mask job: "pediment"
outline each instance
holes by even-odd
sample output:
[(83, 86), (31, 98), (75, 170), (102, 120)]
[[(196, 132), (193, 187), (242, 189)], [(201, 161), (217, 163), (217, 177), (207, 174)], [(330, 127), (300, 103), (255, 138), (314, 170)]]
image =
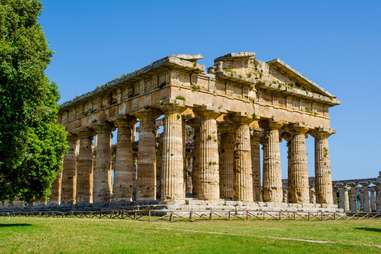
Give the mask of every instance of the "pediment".
[(281, 85), (285, 85), (291, 88), (294, 88), (313, 93), (332, 99), (337, 100), (335, 96), (317, 84), (307, 78), (285, 63), (279, 59), (275, 59), (267, 62), (269, 66), (269, 83), (278, 83)]

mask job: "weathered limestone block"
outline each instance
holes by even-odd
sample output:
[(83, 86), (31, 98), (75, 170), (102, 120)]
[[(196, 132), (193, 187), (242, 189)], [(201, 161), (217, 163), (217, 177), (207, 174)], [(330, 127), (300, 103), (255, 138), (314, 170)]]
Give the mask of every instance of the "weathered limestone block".
[(279, 136), (279, 129), (281, 126), (281, 124), (271, 123), (268, 130), (265, 138), (264, 149), (264, 160), (263, 183), (263, 202), (282, 202), (283, 197), (282, 190), (281, 170), (280, 159)]
[(89, 205), (92, 200), (92, 195), (91, 184), (93, 167), (92, 156), (92, 152), (91, 139), (92, 135), (89, 130), (82, 130), (79, 134), (80, 143), (79, 148), (79, 153), (77, 167), (77, 205)]
[(78, 140), (77, 136), (73, 135), (68, 135), (68, 150), (64, 157), (63, 165), (62, 180), (62, 186), (61, 205), (71, 205), (75, 204), (76, 200), (77, 188), (77, 166), (76, 153)]
[(139, 113), (138, 118), (140, 119), (141, 129), (139, 138), (138, 149), (138, 159), (137, 182), (137, 200), (156, 200), (156, 140), (155, 133), (156, 131), (154, 122), (155, 116), (152, 110), (148, 109)]
[(251, 155), (252, 165), (253, 185), (253, 195), (254, 201), (262, 201), (261, 188), (261, 178), (260, 157), (260, 132), (256, 130), (253, 130), (251, 137)]
[(219, 160), (218, 147), (217, 124), (216, 119), (218, 115), (216, 113), (209, 111), (202, 111), (198, 113), (201, 117), (200, 128), (200, 141), (199, 148), (200, 152), (199, 163), (199, 187), (197, 195), (199, 199), (206, 200), (218, 200), (220, 196), (219, 189)]
[(59, 172), (52, 186), (52, 191), (51, 195), (49, 199), (49, 204), (52, 205), (60, 205), (61, 203), (61, 197), (62, 191), (61, 193), (62, 187), (62, 172)]
[(234, 199), (240, 201), (253, 201), (253, 182), (251, 156), (250, 131), (248, 119), (238, 119), (239, 125), (235, 132), (234, 153)]
[(308, 129), (304, 128), (296, 128), (289, 142), (289, 161), (288, 192), (288, 199), (289, 203), (309, 203), (309, 192), (308, 171), (307, 158), (306, 143), (305, 136)]
[(97, 139), (96, 152), (96, 164), (94, 169), (93, 182), (93, 203), (101, 205), (109, 203), (111, 198), (111, 187), (109, 181), (109, 177), (111, 169), (111, 131), (112, 129), (110, 125), (105, 123), (106, 124), (100, 124), (96, 126)]
[(316, 193), (317, 203), (322, 204), (333, 204), (332, 193), (332, 186), (331, 165), (329, 157), (328, 142), (328, 137), (334, 132), (330, 131), (318, 130), (313, 133), (315, 140), (315, 187)]
[(234, 134), (232, 131), (228, 131), (221, 136), (221, 150), (220, 181), (220, 194), (222, 199), (233, 200), (234, 196)]
[(117, 139), (116, 150), (115, 169), (113, 191), (113, 200), (118, 201), (132, 201), (133, 197), (133, 188), (136, 174), (135, 173), (135, 169), (133, 161), (132, 133), (132, 129), (134, 125), (135, 121), (132, 119), (119, 119), (116, 123), (116, 127), (118, 128), (117, 135), (118, 133)]
[(348, 187), (346, 186), (342, 186), (339, 190), (339, 208), (340, 208), (344, 209), (345, 212), (349, 212), (350, 210), (349, 204), (349, 200)]
[(184, 153), (183, 144), (183, 133), (181, 109), (179, 108), (168, 106), (165, 110), (164, 126), (163, 147), (162, 161), (163, 165), (162, 167), (161, 200), (168, 201), (181, 200), (185, 198), (184, 179), (184, 164), (183, 151)]

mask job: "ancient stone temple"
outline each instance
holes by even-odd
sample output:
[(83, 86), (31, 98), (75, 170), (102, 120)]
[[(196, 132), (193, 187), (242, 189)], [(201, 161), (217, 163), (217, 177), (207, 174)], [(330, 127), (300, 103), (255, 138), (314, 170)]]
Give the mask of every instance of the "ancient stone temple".
[[(330, 127), (329, 108), (340, 103), (337, 98), (278, 59), (265, 62), (259, 61), (253, 52), (228, 53), (214, 60), (214, 65), (205, 71), (204, 66), (198, 63), (202, 55), (177, 55), (165, 57), (143, 68), (114, 80), (61, 106), (59, 119), (68, 131), (69, 150), (64, 159), (62, 173), (56, 182), (50, 202), (65, 205), (103, 205), (133, 202), (149, 202), (154, 201), (166, 204), (190, 205), (194, 204), (230, 202), (263, 206), (289, 206), (293, 204), (318, 208), (334, 207), (333, 201), (328, 139), (334, 132)], [(315, 141), (315, 203), (311, 204), (307, 165), (306, 136), (312, 136)], [(280, 144), (282, 140), (288, 144), (288, 175), (287, 204), (285, 204), (282, 183), (280, 155)]]

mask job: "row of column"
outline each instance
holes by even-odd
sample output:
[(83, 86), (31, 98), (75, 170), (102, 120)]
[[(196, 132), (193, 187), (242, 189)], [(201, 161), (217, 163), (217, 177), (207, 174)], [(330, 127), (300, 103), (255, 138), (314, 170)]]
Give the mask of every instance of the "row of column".
[(368, 213), (373, 212), (377, 212), (381, 211), (381, 184), (376, 181), (376, 185), (371, 186), (367, 184), (352, 186), (343, 185), (338, 188), (338, 193), (336, 190), (334, 193), (334, 198), (336, 198), (335, 202), (337, 202), (340, 208), (344, 209), (346, 212), (350, 212), (354, 213), (359, 212), (364, 212)]
[[(87, 205), (91, 203), (104, 204), (112, 201), (131, 201), (135, 178), (137, 183), (137, 200), (156, 200), (157, 163), (161, 163), (160, 182), (160, 197), (162, 201), (175, 201), (184, 199), (186, 191), (184, 169), (185, 148), (183, 108), (169, 105), (162, 109), (165, 114), (161, 161), (156, 161), (156, 139), (154, 119), (157, 115), (150, 109), (138, 114), (141, 126), (138, 147), (137, 175), (133, 161), (132, 142), (132, 129), (135, 122), (133, 118), (120, 119), (113, 124), (118, 128), (116, 150), (114, 184), (111, 184), (111, 136), (112, 126), (107, 123), (99, 124), (91, 130), (85, 128), (76, 135), (69, 136), (69, 150), (64, 159), (64, 168), (60, 184), (56, 191), (61, 190), (61, 203)], [(202, 200), (211, 200), (226, 199), (246, 201), (282, 202), (283, 198), (279, 145), (282, 123), (271, 122), (266, 126), (263, 140), (258, 125), (248, 118), (235, 116), (231, 117), (231, 128), (219, 136), (217, 121), (219, 114), (205, 110), (195, 110), (197, 117), (193, 124), (195, 132), (194, 145), (194, 157), (192, 175), (193, 197)], [(294, 126), (288, 140), (289, 166), (289, 178), (288, 201), (292, 203), (309, 203), (309, 193), (306, 146), (305, 137), (308, 130), (302, 127)], [(330, 163), (328, 153), (328, 132), (315, 130), (315, 153), (316, 203), (332, 204), (332, 188)], [(263, 176), (260, 169), (260, 145), (263, 141)], [(92, 150), (92, 138), (96, 134), (95, 159)], [(79, 154), (77, 163), (75, 151), (79, 140)]]

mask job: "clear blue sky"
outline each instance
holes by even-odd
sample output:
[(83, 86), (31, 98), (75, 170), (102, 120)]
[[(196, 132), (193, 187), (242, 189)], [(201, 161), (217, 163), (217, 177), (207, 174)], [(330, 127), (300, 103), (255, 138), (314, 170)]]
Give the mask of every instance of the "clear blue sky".
[[(202, 62), (206, 65), (210, 65), (215, 57), (234, 51), (255, 51), (259, 60), (281, 59), (337, 96), (343, 104), (330, 110), (332, 125), (338, 133), (330, 138), (330, 148), (334, 179), (369, 177), (375, 177), (381, 168), (381, 1), (243, 1), (239, 0), (231, 1), (129, 1), (115, 0), (51, 1), (43, 0), (44, 10), (40, 19), (51, 49), (55, 51), (54, 58), (47, 71), (49, 78), (58, 84), (62, 98), (62, 102), (93, 89), (97, 86), (121, 75), (132, 71), (166, 55), (178, 53), (201, 53), (206, 57)], [(313, 173), (313, 138), (308, 138), (309, 172)], [(283, 143), (282, 148), (282, 167), (286, 170), (285, 147)]]

